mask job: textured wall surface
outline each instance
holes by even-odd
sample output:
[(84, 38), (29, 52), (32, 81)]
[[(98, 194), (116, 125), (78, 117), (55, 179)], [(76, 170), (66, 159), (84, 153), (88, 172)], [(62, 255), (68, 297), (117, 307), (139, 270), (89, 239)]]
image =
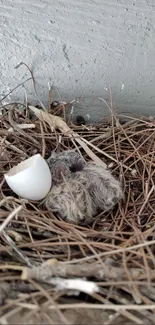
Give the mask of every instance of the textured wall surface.
[[(155, 100), (155, 75), (154, 71), (155, 61), (155, 0), (149, 0), (32, 0), (0, 0), (0, 90), (1, 96), (30, 76), (24, 65), (15, 70), (16, 65), (21, 61), (27, 63), (33, 70), (37, 83), (38, 93), (42, 101), (46, 104), (48, 91), (48, 82), (58, 88), (63, 100), (78, 98), (81, 102), (76, 105), (81, 113), (88, 114), (93, 118), (101, 118), (103, 114), (107, 112), (106, 106), (97, 99), (101, 96), (108, 101), (110, 92), (106, 91), (110, 84), (112, 89), (114, 106), (122, 112), (133, 111), (154, 114)], [(23, 101), (25, 92), (24, 87), (20, 87), (12, 94), (12, 98)], [(32, 84), (29, 80), (25, 85), (29, 101), (33, 97)]]

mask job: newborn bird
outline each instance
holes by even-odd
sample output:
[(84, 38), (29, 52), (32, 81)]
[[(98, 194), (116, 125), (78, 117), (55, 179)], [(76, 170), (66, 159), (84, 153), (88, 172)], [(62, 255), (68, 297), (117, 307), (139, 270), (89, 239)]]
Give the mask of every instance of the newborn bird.
[(72, 173), (82, 170), (85, 164), (85, 161), (83, 157), (78, 153), (73, 150), (68, 150), (58, 153), (52, 152), (50, 157), (47, 160), (48, 165), (50, 169), (52, 176), (52, 184), (55, 185), (63, 182), (65, 177), (65, 179), (68, 179), (71, 175)]
[(50, 167), (55, 184), (47, 196), (44, 202), (45, 205), (48, 210), (54, 212), (63, 219), (75, 224), (89, 224), (93, 219), (93, 218), (98, 212), (111, 210), (119, 200), (123, 198), (123, 194), (120, 183), (114, 178), (110, 172), (102, 166), (97, 165), (93, 163), (85, 163), (78, 153), (72, 151), (68, 151), (59, 155), (55, 154), (55, 158), (50, 157), (48, 160), (49, 167)]

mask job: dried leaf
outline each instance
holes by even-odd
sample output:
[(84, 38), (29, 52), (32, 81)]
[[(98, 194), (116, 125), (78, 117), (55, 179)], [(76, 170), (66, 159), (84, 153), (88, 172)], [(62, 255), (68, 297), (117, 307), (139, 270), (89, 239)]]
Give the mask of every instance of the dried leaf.
[(61, 117), (52, 115), (47, 112), (40, 110), (33, 106), (29, 106), (29, 107), (36, 115), (41, 121), (46, 121), (49, 125), (51, 129), (52, 132), (57, 129), (59, 129), (63, 134), (68, 136), (69, 137), (74, 139), (85, 151), (90, 158), (97, 164), (99, 164), (105, 167), (106, 169), (106, 164), (98, 157), (96, 156), (84, 141), (80, 138), (79, 134), (76, 133), (72, 131)]

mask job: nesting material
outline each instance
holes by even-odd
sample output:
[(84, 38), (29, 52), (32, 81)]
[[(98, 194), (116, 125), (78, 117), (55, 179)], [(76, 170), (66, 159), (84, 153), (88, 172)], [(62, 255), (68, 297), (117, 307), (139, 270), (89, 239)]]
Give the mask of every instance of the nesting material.
[[(94, 324), (101, 308), (101, 319), (97, 323), (103, 323), (103, 308), (108, 313), (107, 324), (119, 323), (126, 324), (147, 324), (154, 324), (155, 296), (155, 261), (154, 257), (155, 251), (155, 146), (155, 118), (149, 117), (123, 116), (123, 120), (116, 114), (106, 117), (99, 123), (89, 125), (75, 126), (71, 120), (67, 123), (72, 133), (66, 133), (58, 127), (52, 131), (50, 125), (38, 116), (34, 122), (36, 128), (24, 129), (18, 128), (19, 124), (32, 124), (28, 109), (21, 110), (21, 104), (17, 103), (15, 107), (15, 111), (11, 111), (11, 105), (2, 108), (2, 114), (0, 120), (0, 185), (1, 189), (0, 212), (1, 235), (0, 270), (0, 303), (1, 307), (0, 323), (5, 324), (17, 323), (17, 316), (20, 311), (20, 324), (47, 322), (52, 319), (54, 324), (81, 324), (85, 323)], [(72, 149), (81, 152), (84, 160), (82, 169), (74, 171), (68, 170), (69, 176), (62, 177), (56, 186), (61, 186), (62, 180), (66, 184), (71, 173), (78, 173), (84, 170), (91, 158), (100, 165), (100, 161), (109, 166), (111, 174), (119, 180), (121, 176), (125, 198), (111, 210), (101, 212), (90, 225), (76, 225), (57, 217), (57, 213), (51, 213), (38, 202), (31, 201), (27, 202), (17, 197), (4, 181), (4, 175), (12, 168), (23, 160), (39, 153), (47, 159), (53, 151), (65, 152)], [(53, 283), (60, 277), (64, 280), (81, 279), (94, 282), (99, 288), (99, 292), (87, 295), (83, 293), (78, 299), (67, 289), (55, 292), (57, 285)], [(42, 265), (39, 279), (36, 272), (33, 278), (27, 281), (21, 278), (22, 271), (25, 266), (34, 271)], [(73, 322), (70, 316), (71, 309), (81, 314), (81, 318)], [(58, 267), (50, 265), (44, 269), (45, 261), (58, 259)], [(86, 308), (91, 316), (88, 321), (83, 313)], [(75, 132), (83, 143), (76, 141)], [(50, 283), (45, 281), (45, 275), (50, 277)], [(55, 313), (62, 318), (55, 321)], [(37, 317), (32, 321), (31, 317), (32, 313)], [(10, 127), (14, 128), (13, 132), (9, 132)], [(87, 147), (81, 145), (87, 142)], [(55, 115), (54, 108), (51, 113)], [(21, 316), (25, 311), (25, 316)], [(18, 240), (20, 234), (20, 243)]]
[(123, 198), (123, 194), (120, 182), (113, 177), (110, 171), (105, 168), (94, 163), (85, 163), (78, 153), (71, 151), (63, 152), (57, 155), (55, 154), (48, 159), (48, 163), (52, 174), (52, 179), (54, 179), (55, 183), (50, 192), (47, 196), (44, 202), (45, 205), (48, 210), (56, 213), (64, 220), (77, 224), (84, 223), (88, 225), (99, 212), (104, 211), (112, 210), (118, 201)]

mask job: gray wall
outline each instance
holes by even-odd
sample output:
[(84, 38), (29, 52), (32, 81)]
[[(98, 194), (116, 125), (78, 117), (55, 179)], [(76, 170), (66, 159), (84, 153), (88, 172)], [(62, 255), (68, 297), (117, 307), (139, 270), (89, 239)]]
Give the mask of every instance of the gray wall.
[[(2, 95), (30, 76), (25, 67), (13, 68), (21, 61), (27, 63), (33, 70), (37, 83), (38, 92), (42, 101), (47, 102), (48, 86), (49, 80), (53, 86), (58, 88), (63, 100), (70, 100), (76, 98), (81, 101), (75, 105), (85, 116), (93, 118), (101, 118), (107, 111), (105, 105), (98, 100), (99, 96), (109, 101), (109, 93), (106, 89), (110, 86), (112, 90), (115, 109), (124, 112), (132, 111), (136, 113), (140, 112), (154, 114), (155, 98), (155, 0), (149, 0), (24, 0), (0, 0), (0, 91)], [(12, 94), (11, 99), (23, 100), (25, 92), (24, 88), (20, 87)], [(28, 100), (34, 99), (31, 82), (27, 82), (25, 86)]]

